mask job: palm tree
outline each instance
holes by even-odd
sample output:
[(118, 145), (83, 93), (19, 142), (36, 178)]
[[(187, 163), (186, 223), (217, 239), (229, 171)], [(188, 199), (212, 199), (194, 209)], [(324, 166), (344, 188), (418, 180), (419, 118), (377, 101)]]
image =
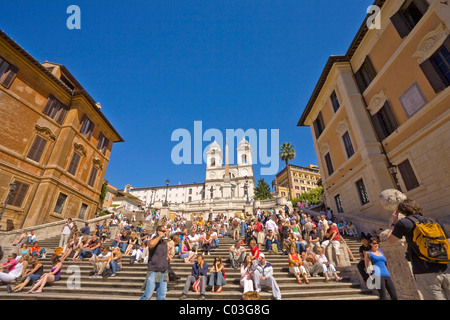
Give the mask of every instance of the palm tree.
[(280, 148), (280, 157), (282, 161), (285, 161), (286, 165), (288, 181), (288, 186), (289, 194), (288, 199), (291, 200), (291, 194), (292, 190), (290, 173), (289, 166), (289, 161), (294, 159), (296, 155), (294, 147), (291, 143), (286, 142), (285, 141)]

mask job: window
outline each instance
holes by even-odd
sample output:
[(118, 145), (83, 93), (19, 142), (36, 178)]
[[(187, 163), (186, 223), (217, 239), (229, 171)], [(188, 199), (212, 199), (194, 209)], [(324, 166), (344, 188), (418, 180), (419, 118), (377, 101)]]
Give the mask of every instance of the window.
[(37, 135), (28, 153), (27, 158), (28, 158), (34, 161), (39, 162), (44, 151), (47, 143), (47, 140)]
[(79, 213), (79, 219), (84, 219), (85, 217), (86, 212), (88, 207), (88, 205), (84, 203), (83, 202)]
[(340, 194), (339, 194), (334, 197), (335, 199), (336, 206), (337, 210), (338, 213), (342, 213), (344, 212), (342, 204), (342, 200)]
[(102, 134), (104, 133), (100, 133), (100, 136), (99, 136), (97, 148), (104, 154), (105, 154), (109, 143), (109, 140)]
[(189, 191), (189, 195), (192, 195), (192, 189), (190, 187)]
[(344, 144), (347, 156), (349, 158), (354, 154), (354, 150), (350, 137), (348, 130), (342, 137)]
[(64, 105), (54, 97), (50, 96), (47, 101), (46, 105), (44, 108), (43, 113), (53, 119), (61, 125), (64, 121), (68, 111), (68, 107)]
[(326, 166), (327, 166), (328, 174), (330, 177), (333, 174), (334, 170), (331, 159), (330, 153), (327, 153), (324, 158), (325, 158)]
[(300, 194), (298, 193), (296, 193), (296, 198), (300, 198)]
[(192, 201), (192, 197), (190, 195), (188, 198), (188, 202), (191, 202)]
[(362, 179), (358, 181), (357, 180), (356, 184), (358, 192), (360, 199), (361, 204), (363, 205), (368, 203), (369, 201), (368, 195), (363, 181)]
[(407, 191), (409, 191), (416, 188), (420, 186), (409, 160), (404, 161), (398, 165), (398, 168), (403, 180)]
[(420, 66), (425, 75), (436, 93), (440, 92), (449, 86), (450, 82), (450, 36), (445, 41), (443, 46), (442, 46), (427, 60), (423, 62)]
[(74, 152), (70, 163), (68, 169), (68, 173), (69, 173), (74, 176), (75, 176), (78, 165), (81, 157), (78, 153)]
[(87, 137), (87, 139), (90, 139), (94, 128), (94, 123), (85, 115), (82, 122), (80, 132), (81, 133)]
[(17, 207), (21, 207), (25, 198), (26, 195), (29, 188), (29, 185), (23, 183), (16, 180), (14, 182), (17, 186), (15, 191), (13, 195), (9, 198), (8, 202), (8, 206), (9, 205)]
[(2, 58), (0, 56), (0, 84), (6, 88), (8, 89), (10, 87), (16, 76), (18, 71), (18, 68), (13, 65), (12, 65)]
[(319, 138), (319, 137), (323, 131), (324, 131), (325, 127), (322, 116), (321, 112), (320, 111), (316, 120), (315, 120), (313, 124), (315, 133), (316, 139)]
[(397, 121), (390, 106), (387, 101), (384, 106), (374, 115), (372, 117), (372, 122), (379, 140), (383, 140), (393, 133), (397, 129), (398, 125)]
[(295, 189), (298, 190), (299, 190), (299, 186), (295, 186)]
[(373, 66), (369, 57), (367, 56), (365, 60), (360, 68), (355, 74), (355, 79), (359, 88), (361, 93), (363, 93), (370, 84), (375, 77), (376, 76), (376, 72)]
[(94, 187), (95, 182), (97, 173), (98, 172), (97, 168), (93, 167), (91, 171), (90, 176), (88, 181), (88, 185), (92, 187)]
[(67, 195), (60, 193), (55, 206), (54, 211), (56, 213), (62, 213), (65, 204), (66, 198), (67, 200)]
[(340, 106), (339, 101), (338, 99), (335, 91), (333, 91), (330, 97), (332, 104), (332, 106), (335, 113), (339, 108)]
[(391, 21), (402, 39), (408, 35), (411, 31), (418, 23), (422, 17), (426, 12), (429, 6), (428, 2), (425, 0), (407, 0), (400, 10), (395, 14), (391, 17)]

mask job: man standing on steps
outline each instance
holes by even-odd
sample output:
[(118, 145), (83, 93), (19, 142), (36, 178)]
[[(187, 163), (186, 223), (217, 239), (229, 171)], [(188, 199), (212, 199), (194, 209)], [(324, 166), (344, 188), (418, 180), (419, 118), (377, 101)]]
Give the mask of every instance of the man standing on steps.
[(155, 289), (157, 293), (156, 300), (165, 300), (167, 291), (168, 273), (169, 264), (168, 259), (168, 250), (167, 243), (165, 239), (166, 233), (166, 229), (164, 225), (157, 227), (157, 235), (148, 241), (148, 248), (149, 252), (148, 261), (148, 271), (145, 283), (144, 281), (145, 289), (144, 293), (139, 300), (150, 300)]
[(253, 264), (252, 269), (254, 272), (254, 279), (256, 292), (260, 293), (261, 289), (261, 285), (268, 286), (272, 287), (272, 292), (274, 300), (281, 300), (281, 293), (278, 285), (276, 281), (273, 276), (273, 268), (271, 264), (265, 260), (265, 256), (262, 252), (259, 255), (258, 261)]
[(59, 245), (60, 248), (63, 248), (63, 252), (65, 249), (65, 247), (69, 239), (71, 232), (71, 231), (74, 226), (71, 218), (68, 218), (65, 224), (62, 229), (61, 234)]

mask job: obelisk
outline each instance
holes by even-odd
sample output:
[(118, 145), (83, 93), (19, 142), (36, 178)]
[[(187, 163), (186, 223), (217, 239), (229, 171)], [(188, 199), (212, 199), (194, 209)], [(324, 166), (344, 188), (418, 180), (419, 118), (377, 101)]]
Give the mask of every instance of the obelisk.
[(230, 182), (229, 162), (228, 146), (226, 143), (225, 150), (225, 173), (222, 186), (221, 185), (222, 193), (222, 197), (225, 198), (232, 198), (232, 185)]

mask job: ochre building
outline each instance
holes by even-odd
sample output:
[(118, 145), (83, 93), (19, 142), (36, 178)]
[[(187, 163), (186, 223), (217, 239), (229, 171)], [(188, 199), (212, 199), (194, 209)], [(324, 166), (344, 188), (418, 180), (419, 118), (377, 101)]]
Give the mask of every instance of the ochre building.
[(360, 216), (366, 221), (387, 222), (392, 214), (381, 208), (378, 199), (381, 190), (397, 188), (424, 207), (426, 215), (448, 220), (450, 177), (450, 37), (450, 6), (447, 2), (431, 0), (378, 0), (373, 4), (380, 8), (379, 23), (369, 14), (357, 33), (346, 54), (329, 57), (324, 69), (297, 125), (310, 127), (322, 177), (326, 202), (337, 213), (344, 213), (357, 221)]
[(0, 133), (0, 202), (4, 212), (0, 222), (2, 230), (18, 229), (43, 223), (57, 221), (71, 217), (86, 219), (93, 218), (97, 210), (101, 189), (111, 154), (112, 145), (116, 142), (123, 142), (122, 138), (101, 111), (101, 105), (96, 103), (64, 66), (54, 63), (46, 62), (41, 64), (2, 31), (0, 31), (0, 121), (2, 129)]

